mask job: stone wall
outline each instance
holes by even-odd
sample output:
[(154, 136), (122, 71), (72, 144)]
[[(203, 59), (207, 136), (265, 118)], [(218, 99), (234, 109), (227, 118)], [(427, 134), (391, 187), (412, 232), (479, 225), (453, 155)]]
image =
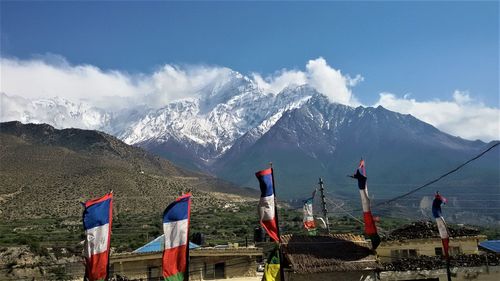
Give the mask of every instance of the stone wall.
[(326, 280), (359, 281), (376, 281), (376, 274), (372, 271), (351, 271), (347, 272), (330, 272), (326, 273), (304, 274), (299, 274), (291, 272), (286, 272), (285, 275), (287, 281), (303, 281), (322, 280)]
[[(468, 281), (472, 280), (477, 281), (495, 281), (500, 280), (500, 266), (484, 266), (482, 267), (471, 267), (453, 268), (451, 269), (453, 281)], [(423, 280), (432, 278), (436, 278), (440, 281), (447, 281), (446, 269), (440, 269), (438, 270), (403, 271), (385, 271), (380, 273), (380, 281), (417, 280)]]

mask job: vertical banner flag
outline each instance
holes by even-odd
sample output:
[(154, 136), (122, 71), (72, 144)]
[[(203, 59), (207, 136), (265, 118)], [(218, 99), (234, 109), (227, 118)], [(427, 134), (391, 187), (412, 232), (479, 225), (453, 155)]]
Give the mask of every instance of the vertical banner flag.
[(434, 198), (432, 206), (432, 214), (436, 221), (439, 234), (442, 240), (444, 256), (448, 259), (449, 239), (449, 234), (444, 218), (442, 217), (441, 206), (442, 204), (447, 202), (446, 198), (442, 197), (439, 193), (440, 192), (436, 192), (435, 198)]
[(272, 167), (264, 170), (260, 171), (255, 174), (260, 184), (261, 196), (259, 203), (258, 208), (260, 223), (262, 226), (273, 240), (279, 242), (278, 232), (278, 228), (276, 220), (275, 198), (274, 193), (273, 182), (273, 178)]
[(112, 204), (113, 194), (111, 192), (100, 198), (90, 200), (84, 203), (83, 224), (85, 232), (84, 251), (86, 266), (85, 276), (88, 281), (106, 280), (108, 276), (108, 269), (110, 242), (112, 221)]
[(356, 173), (351, 177), (358, 180), (358, 186), (360, 193), (362, 204), (363, 215), (365, 226), (365, 233), (371, 240), (373, 249), (376, 249), (380, 243), (380, 238), (377, 232), (377, 229), (371, 211), (370, 205), (370, 201), (368, 196), (367, 179), (366, 173), (365, 164), (363, 159), (361, 159), (359, 166), (356, 171)]
[(277, 246), (270, 254), (265, 265), (264, 272), (262, 280), (265, 281), (280, 281), (281, 279), (280, 269), (281, 267), (279, 249)]
[(177, 281), (188, 280), (189, 276), (188, 265), (188, 242), (190, 215), (191, 193), (188, 193), (178, 198), (166, 208), (163, 214), (164, 246), (162, 266), (163, 266), (163, 276), (165, 281)]
[(313, 210), (313, 202), (316, 191), (315, 189), (311, 197), (305, 200), (304, 199), (303, 212), (303, 216), (304, 214), (303, 221), (304, 227), (309, 231), (315, 231), (316, 227), (314, 219)]

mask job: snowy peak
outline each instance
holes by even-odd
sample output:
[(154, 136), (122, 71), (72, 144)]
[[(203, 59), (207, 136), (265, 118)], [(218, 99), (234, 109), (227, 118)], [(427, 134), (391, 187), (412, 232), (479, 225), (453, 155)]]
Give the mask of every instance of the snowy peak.
[(0, 93), (1, 107), (1, 121), (12, 121), (16, 120), (25, 123), (47, 123), (52, 125), (57, 128), (66, 128), (101, 129), (108, 125), (112, 116), (105, 111), (91, 106), (83, 102), (74, 102), (61, 98), (57, 97), (46, 99), (39, 99), (31, 100), (16, 96), (9, 96), (4, 93)]
[(151, 110), (141, 118), (139, 118), (130, 124), (129, 128), (119, 135), (128, 144), (163, 143), (170, 141), (182, 144), (187, 144), (187, 147), (202, 152), (204, 160), (209, 160), (218, 158), (230, 148), (237, 139), (250, 132), (257, 137), (262, 135), (279, 120), (284, 112), (301, 106), (316, 92), (310, 88), (306, 87), (287, 88), (277, 95), (263, 93), (251, 80), (235, 73), (231, 79), (215, 87), (216, 91), (211, 91), (196, 98), (182, 100), (170, 103), (167, 107), (157, 110)]

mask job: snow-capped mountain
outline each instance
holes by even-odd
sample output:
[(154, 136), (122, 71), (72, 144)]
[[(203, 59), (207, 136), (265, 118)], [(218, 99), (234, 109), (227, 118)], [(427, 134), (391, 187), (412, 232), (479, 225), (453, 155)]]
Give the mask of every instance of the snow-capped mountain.
[(164, 149), (174, 142), (176, 146), (183, 146), (206, 163), (211, 163), (225, 153), (239, 138), (248, 133), (257, 138), (269, 130), (281, 117), (284, 112), (302, 106), (316, 91), (306, 86), (285, 89), (277, 95), (265, 93), (258, 88), (253, 81), (236, 73), (232, 79), (225, 81), (199, 97), (180, 100), (171, 103), (163, 108), (146, 112), (143, 116), (130, 123), (127, 129), (117, 135), (127, 143), (140, 145), (155, 150), (154, 147), (160, 147)]
[(16, 120), (25, 123), (47, 123), (58, 128), (68, 128), (72, 127), (86, 129), (101, 129), (109, 125), (112, 116), (104, 110), (92, 106), (82, 101), (73, 102), (59, 97), (32, 100), (17, 96), (9, 96), (4, 93), (0, 93), (0, 106), (1, 112), (0, 117), (1, 121), (12, 121)]
[[(180, 99), (155, 107), (142, 103), (126, 108), (106, 109), (81, 101), (70, 101), (59, 98), (32, 100), (1, 93), (1, 121), (17, 120), (22, 122), (47, 123), (58, 128), (72, 127), (101, 130), (116, 136), (129, 144), (140, 146), (170, 160), (178, 165), (204, 171), (245, 186), (255, 186), (254, 172), (265, 167), (272, 160), (279, 169), (277, 180), (287, 188), (280, 196), (292, 197), (303, 194), (316, 182), (318, 176), (324, 177), (325, 181), (345, 185), (349, 184), (346, 174), (351, 173), (360, 157), (367, 159), (372, 184), (388, 184), (384, 191), (389, 192), (399, 188), (398, 183), (417, 184), (461, 163), (487, 147), (486, 143), (479, 141), (469, 141), (443, 133), (434, 127), (411, 116), (393, 112), (380, 107), (353, 107), (332, 103), (323, 95), (307, 85), (287, 87), (277, 94), (265, 93), (252, 79), (230, 70), (224, 77), (213, 84), (206, 86), (188, 98)], [(465, 171), (454, 181), (475, 184), (490, 184), (499, 185), (500, 154), (486, 155), (471, 171)]]

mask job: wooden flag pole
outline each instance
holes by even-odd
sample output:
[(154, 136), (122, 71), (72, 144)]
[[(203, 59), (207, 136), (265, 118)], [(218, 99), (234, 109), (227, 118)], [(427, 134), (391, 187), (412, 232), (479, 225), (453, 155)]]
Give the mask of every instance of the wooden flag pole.
[(279, 245), (278, 249), (280, 262), (280, 279), (281, 281), (285, 281), (284, 268), (283, 266), (284, 256), (282, 252), (282, 247), (280, 231), (278, 215), (277, 200), (276, 191), (275, 186), (274, 171), (272, 164), (272, 162), (269, 163), (271, 170), (273, 189), (274, 199), (275, 211), (275, 215), (277, 227), (277, 234), (279, 239), (278, 243)]
[(318, 182), (320, 189), (320, 193), (322, 206), (322, 210), (326, 224), (328, 235), (330, 235), (330, 228), (329, 223), (328, 216), (325, 199), (324, 191), (324, 187), (323, 185), (324, 183), (321, 177), (320, 177)]

